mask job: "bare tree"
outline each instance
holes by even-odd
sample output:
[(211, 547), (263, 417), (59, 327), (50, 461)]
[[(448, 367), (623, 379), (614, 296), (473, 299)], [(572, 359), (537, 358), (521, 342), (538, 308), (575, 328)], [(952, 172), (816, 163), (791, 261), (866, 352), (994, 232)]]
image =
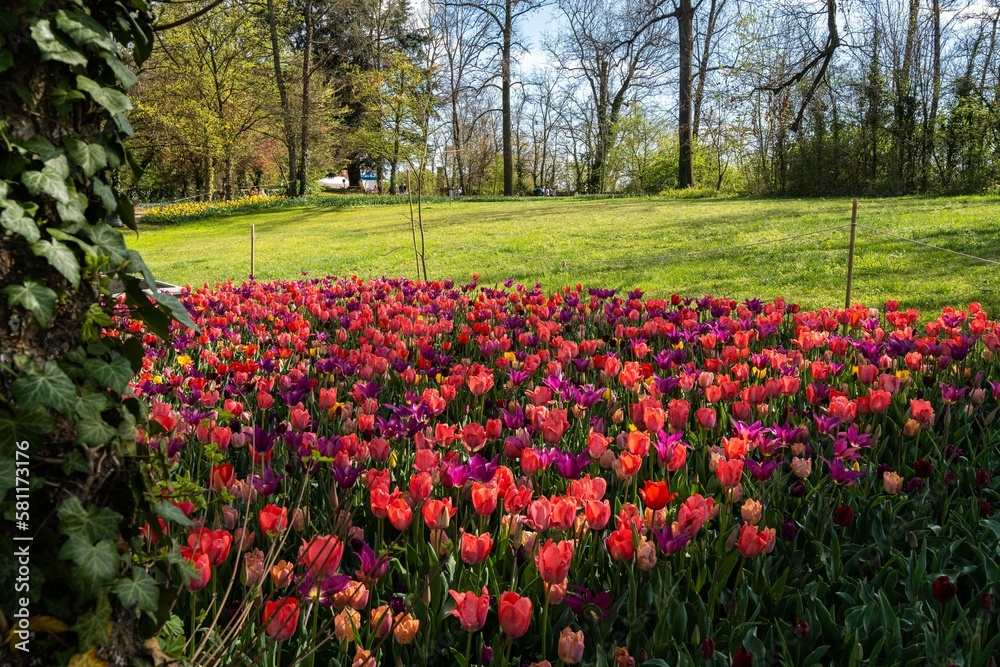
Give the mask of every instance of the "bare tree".
[[(596, 117), (595, 140), (590, 146), (586, 190), (593, 192), (604, 192), (610, 184), (605, 162), (614, 144), (615, 127), (627, 103), (656, 86), (667, 71), (671, 35), (665, 18), (673, 15), (664, 12), (669, 6), (666, 0), (559, 0), (559, 7), (566, 19), (567, 26), (549, 49), (563, 71), (582, 77), (586, 84)], [(687, 107), (690, 112), (690, 94)]]
[(545, 5), (547, 0), (444, 0), (443, 5), (458, 8), (464, 7), (474, 9), (482, 13), (496, 29), (497, 41), (491, 44), (498, 48), (500, 56), (500, 69), (499, 73), (501, 96), (502, 137), (504, 196), (511, 196), (514, 192), (514, 172), (512, 110), (512, 67), (517, 23), (523, 16)]

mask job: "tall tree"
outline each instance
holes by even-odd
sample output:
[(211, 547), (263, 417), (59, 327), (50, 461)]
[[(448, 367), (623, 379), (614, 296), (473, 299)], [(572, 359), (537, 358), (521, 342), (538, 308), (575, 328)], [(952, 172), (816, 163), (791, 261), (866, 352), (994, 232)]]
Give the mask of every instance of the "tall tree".
[[(591, 146), (586, 189), (592, 192), (602, 192), (615, 184), (606, 170), (606, 160), (615, 143), (615, 129), (627, 103), (651, 92), (664, 75), (668, 67), (669, 24), (663, 20), (669, 16), (664, 11), (668, 0), (559, 0), (559, 7), (566, 20), (566, 26), (550, 49), (563, 71), (584, 78), (596, 118), (595, 137)], [(688, 87), (687, 108), (690, 113), (690, 84)], [(690, 139), (690, 119), (688, 115), (688, 135)], [(690, 50), (687, 61), (690, 67)]]
[(527, 14), (545, 5), (548, 0), (443, 0), (441, 4), (452, 7), (465, 7), (474, 9), (486, 16), (496, 29), (497, 40), (496, 45), (500, 54), (498, 78), (500, 78), (503, 169), (503, 192), (506, 197), (514, 194), (514, 169), (512, 107), (512, 78), (514, 49), (516, 45), (516, 30), (519, 20)]

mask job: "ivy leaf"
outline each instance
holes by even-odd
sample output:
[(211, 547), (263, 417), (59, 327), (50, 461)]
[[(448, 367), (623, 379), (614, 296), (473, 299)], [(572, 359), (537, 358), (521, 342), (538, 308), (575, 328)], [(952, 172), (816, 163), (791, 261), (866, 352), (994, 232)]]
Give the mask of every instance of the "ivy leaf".
[(127, 91), (136, 83), (137, 79), (136, 75), (121, 59), (117, 53), (103, 52), (102, 56), (107, 65), (111, 68), (118, 78), (123, 88)]
[(35, 222), (16, 201), (7, 201), (6, 206), (0, 216), (0, 223), (4, 228), (25, 238), (29, 243), (33, 243), (40, 238), (40, 233)]
[(164, 501), (154, 504), (153, 508), (156, 514), (163, 518), (165, 522), (170, 523), (172, 522), (184, 527), (189, 527), (194, 525), (192, 521), (176, 506), (166, 501)]
[(80, 278), (80, 267), (75, 255), (67, 246), (57, 241), (38, 241), (32, 244), (31, 249), (36, 256), (42, 256), (46, 258), (51, 266), (64, 276), (75, 288), (79, 288)]
[(65, 155), (60, 152), (45, 160), (44, 163), (45, 167), (50, 169), (55, 172), (58, 176), (64, 180), (68, 178), (70, 173), (68, 160)]
[(70, 45), (62, 38), (55, 35), (48, 19), (38, 19), (31, 26), (31, 35), (41, 54), (41, 61), (55, 60), (71, 65), (86, 66), (88, 61), (84, 55)]
[(91, 181), (94, 194), (98, 196), (107, 211), (114, 211), (117, 206), (117, 202), (115, 198), (113, 189), (98, 178), (95, 178)]
[(57, 296), (56, 292), (33, 279), (27, 278), (24, 284), (9, 285), (3, 289), (4, 293), (8, 295), (8, 306), (17, 305), (31, 312), (39, 324), (44, 328), (48, 328), (52, 317)]
[(86, 224), (85, 212), (88, 202), (87, 197), (81, 193), (75, 192), (70, 192), (70, 197), (68, 203), (64, 204), (57, 202), (57, 212), (59, 216), (64, 222)]
[(69, 537), (78, 536), (85, 539), (89, 543), (115, 539), (120, 535), (119, 524), (122, 519), (120, 515), (107, 508), (92, 506), (88, 509), (84, 508), (76, 496), (70, 496), (58, 507), (58, 515), (60, 520), (59, 531)]
[(59, 149), (56, 148), (49, 139), (39, 134), (35, 134), (21, 145), (23, 148), (33, 154), (37, 154), (42, 161), (46, 161), (59, 154)]
[(105, 223), (84, 227), (84, 232), (98, 249), (109, 257), (112, 266), (118, 266), (125, 260), (128, 250), (121, 232)]
[(112, 114), (121, 113), (132, 109), (131, 103), (126, 95), (120, 91), (110, 88), (105, 87), (83, 75), (78, 75), (76, 78), (78, 88), (88, 93), (94, 101), (96, 103)]
[(90, 358), (84, 362), (83, 367), (86, 374), (100, 384), (103, 388), (108, 388), (118, 394), (122, 394), (133, 376), (133, 372), (130, 364), (126, 358), (116, 354), (114, 358), (109, 364), (98, 359)]
[(50, 99), (60, 114), (64, 116), (69, 112), (73, 102), (85, 99), (85, 97), (81, 92), (69, 88), (62, 82), (54, 88), (50, 94)]
[(77, 45), (82, 47), (90, 45), (96, 47), (102, 51), (116, 51), (116, 46), (106, 29), (89, 16), (81, 12), (60, 10), (56, 14), (55, 22), (57, 27), (71, 38)]
[(13, 57), (11, 53), (5, 49), (0, 48), (0, 73), (8, 69), (12, 66), (14, 62)]
[(78, 139), (72, 138), (67, 141), (67, 146), (70, 158), (82, 169), (85, 175), (89, 177), (107, 165), (107, 156), (103, 147), (98, 144), (88, 143)]
[(55, 361), (49, 360), (41, 371), (36, 372), (15, 380), (12, 385), (13, 393), (17, 398), (22, 410), (29, 410), (37, 406), (49, 407), (65, 414), (69, 413), (73, 406), (73, 402), (76, 397), (76, 390), (75, 386), (68, 376), (59, 367)]
[(77, 440), (80, 444), (93, 446), (102, 445), (108, 443), (115, 437), (116, 433), (115, 429), (109, 425), (99, 416), (88, 416), (79, 418), (76, 422)]
[(108, 640), (111, 618), (111, 607), (107, 596), (101, 595), (93, 611), (83, 614), (72, 627), (73, 632), (77, 632), (80, 651), (86, 651), (92, 646), (105, 644)]
[(140, 611), (156, 611), (158, 603), (159, 590), (154, 579), (147, 574), (144, 570), (134, 566), (132, 579), (120, 579), (113, 590), (126, 607), (136, 605)]
[(60, 203), (66, 204), (69, 200), (69, 192), (64, 178), (59, 175), (53, 168), (46, 166), (41, 170), (28, 170), (22, 174), (21, 179), (30, 194), (34, 196), (44, 192)]
[[(0, 410), (0, 443), (11, 443), (24, 441), (40, 443), (43, 437), (54, 429), (54, 423), (48, 411), (43, 406), (37, 406), (31, 409), (18, 412), (15, 417), (5, 410)], [(0, 499), (4, 492), (0, 489)], [(0, 470), (4, 469), (0, 465)]]
[(72, 534), (59, 552), (59, 558), (72, 561), (78, 566), (77, 575), (86, 583), (99, 585), (115, 578), (117, 572), (119, 556), (114, 542), (109, 539), (100, 540), (95, 544), (79, 534)]

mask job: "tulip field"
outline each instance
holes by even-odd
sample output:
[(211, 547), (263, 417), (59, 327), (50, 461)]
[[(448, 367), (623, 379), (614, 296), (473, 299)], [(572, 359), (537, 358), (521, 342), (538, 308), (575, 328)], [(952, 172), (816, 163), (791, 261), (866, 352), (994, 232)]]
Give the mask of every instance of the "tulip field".
[(141, 338), (146, 358), (131, 388), (147, 403), (151, 420), (139, 443), (161, 509), (159, 519), (140, 528), (148, 558), (169, 560), (175, 594), (158, 641), (164, 653), (201, 665), (499, 665), (795, 665), (995, 665), (1000, 649), (996, 596), (1000, 594), (1000, 324), (977, 303), (922, 314), (895, 303), (811, 310), (780, 299), (682, 298), (579, 285), (546, 290), (538, 284), (481, 284), (475, 274), (466, 284), (349, 277), (221, 284), (185, 290), (182, 300), (200, 330), (173, 329), (170, 341), (145, 331), (123, 311), (115, 335)]

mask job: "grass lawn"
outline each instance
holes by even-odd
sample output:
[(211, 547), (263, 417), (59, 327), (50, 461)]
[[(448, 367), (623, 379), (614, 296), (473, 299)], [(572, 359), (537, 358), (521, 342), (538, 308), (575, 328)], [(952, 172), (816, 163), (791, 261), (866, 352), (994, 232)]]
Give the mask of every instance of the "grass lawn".
[[(843, 305), (849, 232), (846, 228), (793, 239), (785, 239), (850, 222), (850, 199), (714, 199), (710, 200), (638, 199), (596, 200), (542, 198), (501, 202), (447, 202), (424, 205), (427, 271), (430, 278), (464, 280), (477, 271), (485, 284), (511, 278), (521, 282), (541, 281), (547, 289), (580, 282), (588, 286), (642, 288), (649, 294), (723, 295), (737, 298), (782, 296), (808, 307)], [(326, 275), (416, 275), (408, 209), (402, 205), (354, 208), (293, 208), (158, 227), (142, 226), (138, 238), (130, 234), (129, 245), (140, 251), (159, 279), (185, 285), (244, 279), (250, 270), (250, 223), (256, 224), (256, 276), (260, 280)], [(903, 306), (930, 309), (979, 301), (993, 313), (1000, 310), (1000, 267), (858, 228), (853, 299), (875, 305), (897, 298)], [(985, 258), (1000, 260), (1000, 200), (984, 197), (866, 199), (859, 202), (859, 224)]]

